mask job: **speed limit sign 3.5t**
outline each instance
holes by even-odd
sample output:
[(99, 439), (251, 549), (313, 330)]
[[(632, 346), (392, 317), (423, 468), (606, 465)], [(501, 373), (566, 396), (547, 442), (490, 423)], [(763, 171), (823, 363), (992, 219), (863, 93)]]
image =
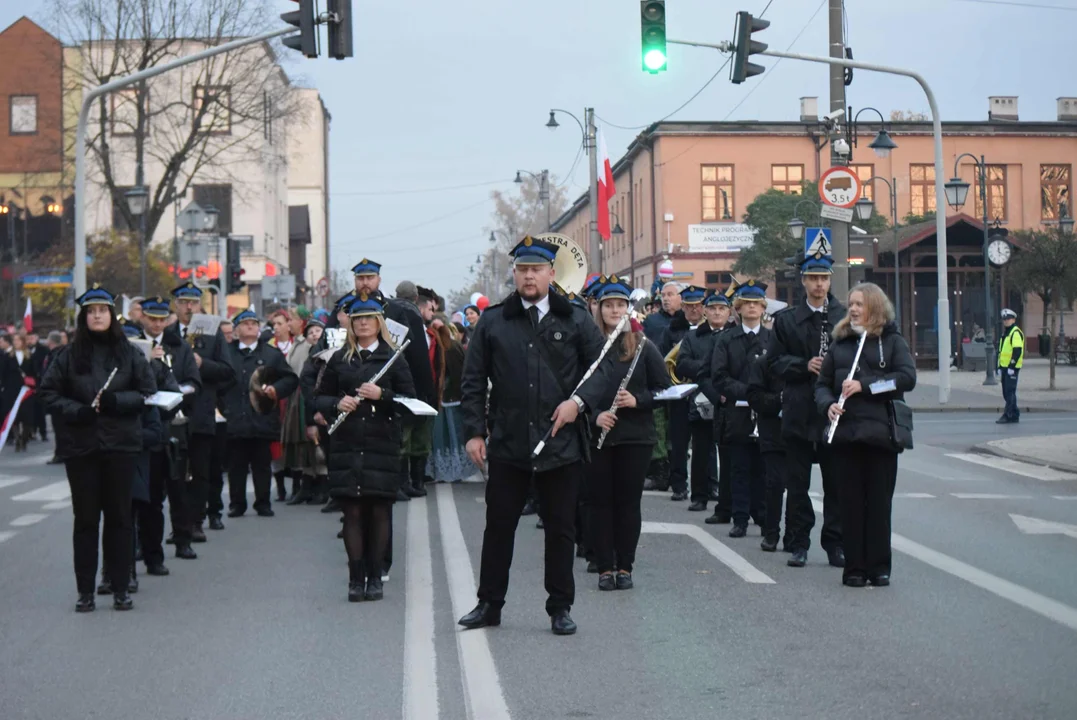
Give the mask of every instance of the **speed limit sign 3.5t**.
[(862, 184), (856, 173), (846, 166), (836, 166), (829, 169), (823, 173), (818, 183), (820, 197), (825, 204), (843, 208), (852, 208), (856, 203), (862, 192)]

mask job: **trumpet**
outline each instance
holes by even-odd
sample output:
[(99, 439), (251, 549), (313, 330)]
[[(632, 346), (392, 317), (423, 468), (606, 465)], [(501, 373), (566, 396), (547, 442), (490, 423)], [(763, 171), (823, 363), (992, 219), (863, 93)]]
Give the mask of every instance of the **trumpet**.
[[(368, 382), (376, 384), (392, 366), (410, 344), (411, 340), (407, 338), (397, 349), (392, 357), (386, 363)], [(327, 435), (332, 435), (344, 421), (351, 412), (341, 412), (327, 431)], [(357, 398), (361, 404), (362, 398)]]
[[(634, 373), (636, 367), (645, 345), (647, 341), (645, 337), (642, 337), (638, 345), (631, 363), (618, 389), (618, 394), (622, 391), (626, 389), (629, 382)], [(597, 448), (601, 449), (610, 430), (604, 427), (597, 443)], [(615, 393), (615, 399), (609, 411), (613, 416), (616, 416), (618, 407)]]

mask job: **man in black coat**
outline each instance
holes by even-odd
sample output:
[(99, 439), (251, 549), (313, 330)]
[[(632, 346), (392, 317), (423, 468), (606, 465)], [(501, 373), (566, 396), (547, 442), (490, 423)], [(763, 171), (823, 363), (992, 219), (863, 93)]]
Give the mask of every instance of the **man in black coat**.
[(799, 261), (802, 283), (807, 293), (804, 302), (790, 306), (775, 315), (773, 333), (769, 350), (770, 370), (785, 381), (782, 402), (782, 436), (786, 443), (787, 502), (792, 527), (787, 529), (793, 554), (787, 563), (794, 568), (805, 566), (815, 515), (809, 494), (812, 463), (819, 463), (823, 480), (824, 504), (821, 543), (832, 566), (842, 567), (844, 563), (836, 478), (829, 451), (823, 437), (827, 419), (816, 411), (814, 388), (833, 329), (846, 313), (846, 308), (829, 293), (833, 261), (827, 256), (819, 254)]
[[(289, 396), (298, 389), (299, 380), (279, 350), (259, 340), (261, 322), (252, 309), (241, 311), (234, 319), (236, 342), (226, 348), (226, 359), (235, 374), (235, 381), (225, 391), (221, 399), (223, 412), (228, 422), (228, 475), (230, 498), (229, 517), (240, 517), (247, 511), (246, 478), (249, 471), (253, 478), (255, 494), (254, 508), (259, 517), (271, 517), (275, 514), (271, 508), (270, 494), (271, 474), (271, 444), (280, 438), (279, 400)], [(256, 383), (269, 402), (268, 412), (261, 412), (252, 405), (250, 394), (251, 380), (256, 371), (261, 371), (262, 383)]]
[[(654, 416), (658, 440), (655, 444), (645, 483), (645, 490), (667, 490), (669, 486), (670, 469), (668, 428), (669, 422), (668, 403), (659, 403), (654, 412)], [(681, 286), (674, 281), (661, 285), (660, 293), (656, 294), (653, 304), (659, 307), (657, 311), (647, 316), (643, 322), (644, 333), (648, 340), (661, 351), (663, 336), (670, 324), (674, 315), (681, 309)]]
[[(681, 501), (688, 498), (688, 451), (691, 437), (690, 420), (690, 405), (695, 399), (685, 399), (667, 403), (669, 459), (669, 482), (673, 492), (670, 500)], [(702, 288), (692, 285), (680, 291), (681, 309), (674, 313), (659, 343), (659, 351), (666, 357), (683, 339), (689, 333), (698, 328), (703, 321), (703, 300), (707, 292)]]
[[(44, 377), (45, 360), (49, 353), (49, 348), (40, 342), (39, 336), (33, 332), (28, 332), (26, 338), (26, 348), (30, 355), (31, 375), (37, 383)], [(41, 440), (47, 442), (47, 431), (46, 416), (44, 405), (36, 395), (32, 397), (32, 430), (40, 436)]]
[[(777, 375), (768, 371), (769, 359), (765, 353), (751, 364), (748, 383), (748, 400), (750, 408), (755, 413), (758, 430), (758, 440), (765, 473), (764, 514), (761, 549), (767, 552), (773, 552), (777, 550), (781, 527), (783, 499), (786, 488), (785, 444), (782, 438), (782, 423), (781, 416), (784, 381)], [(783, 550), (791, 551), (789, 532), (790, 513), (787, 507)]]
[[(469, 629), (499, 624), (507, 590), (515, 533), (533, 473), (545, 528), (545, 585), (548, 595), (546, 607), (554, 634), (567, 635), (577, 630), (568, 612), (574, 601), (573, 564), (577, 499), (588, 445), (587, 422), (578, 418), (583, 411), (595, 411), (608, 378), (601, 368), (576, 391), (572, 392), (601, 351), (605, 339), (590, 315), (549, 290), (555, 276), (553, 264), (559, 245), (527, 237), (513, 249), (515, 290), (503, 303), (489, 307), (476, 328), (466, 358), (462, 382), (461, 412), (469, 457), (480, 468), (488, 455), (484, 438), (489, 430), (489, 479), (486, 490), (486, 514), (477, 607), (458, 622)], [(537, 455), (532, 454), (543, 439), (545, 444)]]

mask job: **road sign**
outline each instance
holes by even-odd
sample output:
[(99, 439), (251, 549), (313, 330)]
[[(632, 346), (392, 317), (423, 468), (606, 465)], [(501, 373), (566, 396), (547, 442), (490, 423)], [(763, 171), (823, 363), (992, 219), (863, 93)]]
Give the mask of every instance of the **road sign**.
[(265, 276), (262, 281), (262, 298), (267, 299), (271, 298), (275, 301), (284, 300), (294, 300), (296, 293), (296, 279), (294, 275)]
[(200, 241), (179, 241), (179, 263), (182, 268), (189, 269), (207, 265), (209, 258), (208, 243)]
[(805, 256), (814, 256), (818, 254), (829, 256), (832, 252), (831, 230), (828, 228), (805, 228), (804, 240), (805, 252)]
[(321, 297), (328, 296), (330, 290), (329, 279), (326, 277), (321, 278), (316, 285), (316, 294)]
[(853, 219), (853, 209), (849, 208), (845, 208), (824, 204), (820, 208), (820, 215), (822, 218), (840, 221), (842, 222), (851, 223)]
[(820, 197), (825, 204), (845, 208), (852, 208), (861, 195), (862, 189), (861, 181), (854, 171), (844, 166), (834, 166), (824, 172), (818, 183)]
[(208, 216), (200, 205), (192, 201), (184, 209), (180, 211), (176, 221), (179, 228), (185, 232), (195, 232), (205, 230), (208, 219)]
[(30, 274), (22, 276), (23, 288), (57, 288), (68, 287), (72, 285), (72, 274), (69, 272), (58, 272), (56, 273), (40, 273)]

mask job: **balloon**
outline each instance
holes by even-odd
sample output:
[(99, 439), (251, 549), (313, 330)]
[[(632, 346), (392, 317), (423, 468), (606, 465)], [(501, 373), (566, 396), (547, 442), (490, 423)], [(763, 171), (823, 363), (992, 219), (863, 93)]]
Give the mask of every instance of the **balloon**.
[(476, 300), (475, 304), (479, 309), (480, 311), (484, 311), (489, 306), (490, 302), (488, 298), (480, 295), (480, 297)]
[(479, 292), (475, 292), (471, 294), (469, 304), (473, 305), (477, 305), (477, 299), (484, 296)]

